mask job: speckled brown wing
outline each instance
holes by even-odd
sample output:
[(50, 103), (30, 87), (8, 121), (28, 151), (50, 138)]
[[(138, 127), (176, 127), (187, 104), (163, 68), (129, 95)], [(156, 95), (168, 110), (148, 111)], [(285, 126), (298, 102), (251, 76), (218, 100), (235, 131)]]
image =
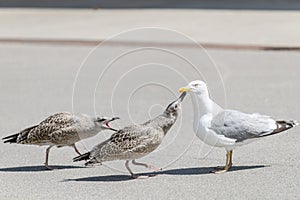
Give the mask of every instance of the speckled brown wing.
[(55, 131), (50, 134), (51, 142), (59, 146), (63, 146), (72, 145), (81, 140), (80, 139), (80, 138), (77, 131), (76, 132), (76, 128), (72, 127), (67, 127), (69, 128), (63, 128), (59, 130)]
[(134, 159), (145, 155), (153, 151), (160, 143), (160, 141), (153, 141), (157, 137), (155, 133), (159, 130), (149, 127), (145, 127), (136, 125), (136, 126), (127, 127), (113, 134), (109, 139), (98, 145), (92, 150), (90, 158), (95, 159), (99, 162), (118, 159)]
[[(38, 145), (51, 144), (53, 143), (52, 138), (54, 132), (65, 132), (62, 130), (66, 130), (66, 129), (74, 124), (73, 118), (71, 114), (69, 113), (59, 113), (53, 115), (49, 117), (43, 121), (38, 125), (25, 130), (21, 131), (17, 139), (17, 143), (22, 144), (36, 144)], [(56, 135), (60, 135), (62, 133), (60, 133)]]
[(48, 124), (58, 124), (56, 125), (60, 124), (71, 123), (75, 122), (73, 120), (73, 114), (68, 112), (60, 112), (62, 113), (57, 113), (50, 116), (40, 123), (41, 124), (45, 123)]

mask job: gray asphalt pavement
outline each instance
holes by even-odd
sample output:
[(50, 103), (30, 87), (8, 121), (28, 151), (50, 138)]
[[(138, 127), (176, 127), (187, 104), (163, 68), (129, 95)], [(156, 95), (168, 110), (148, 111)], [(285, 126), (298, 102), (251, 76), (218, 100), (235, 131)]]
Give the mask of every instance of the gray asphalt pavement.
[[(195, 9), (91, 9), (31, 9), (9, 8), (0, 8), (0, 40), (15, 39), (76, 40), (86, 41), (95, 40), (104, 40), (122, 32), (138, 28), (147, 27), (154, 27), (165, 28), (181, 32), (193, 38), (197, 41), (203, 43), (237, 45), (281, 46), (286, 47), (300, 47), (300, 42), (299, 38), (300, 32), (300, 12), (296, 10), (257, 10)], [(297, 4), (289, 2), (284, 4), (296, 8)], [(161, 38), (143, 38), (149, 40), (156, 41)], [(238, 4), (235, 0), (233, 4)]]
[(183, 1), (169, 0), (154, 0), (150, 1), (132, 0), (123, 1), (121, 0), (106, 1), (104, 0), (88, 0), (84, 1), (76, 0), (42, 0), (44, 1), (32, 0), (23, 1), (21, 0), (12, 0), (10, 1), (0, 0), (0, 6), (3, 7), (33, 8), (31, 7), (40, 8), (83, 8), (106, 9), (130, 9), (134, 8), (155, 9), (198, 9), (222, 9), (245, 10), (299, 10), (300, 8), (299, 1), (295, 0), (289, 0), (288, 3), (284, 0), (269, 1), (267, 0), (253, 1), (247, 2), (249, 1), (225, 0), (221, 1), (215, 0), (187, 0)]
[[(207, 80), (213, 98), (222, 106), (247, 112), (257, 112), (269, 115), (279, 119), (295, 119), (300, 121), (300, 78), (300, 56), (299, 52), (249, 51), (209, 50), (213, 63), (203, 50), (186, 47), (168, 47), (168, 53), (152, 49), (148, 49), (116, 58), (121, 53), (134, 47), (112, 46), (104, 46), (94, 52), (81, 64), (93, 47), (48, 45), (0, 44), (0, 93), (0, 124), (1, 130), (0, 137), (15, 133), (21, 129), (39, 122), (49, 115), (61, 111), (83, 112), (92, 115), (117, 115), (122, 119), (113, 123), (114, 127), (121, 127), (133, 123), (140, 123), (160, 113), (176, 96), (178, 88), (195, 79)], [(50, 153), (50, 164), (59, 169), (45, 172), (43, 165), (46, 147), (0, 144), (0, 199), (162, 199), (300, 199), (300, 173), (300, 138), (299, 127), (288, 132), (266, 138), (235, 150), (233, 154), (234, 168), (229, 173), (218, 175), (208, 173), (215, 166), (225, 164), (225, 150), (205, 145), (195, 137), (192, 128), (193, 113), (190, 99), (188, 95), (182, 106), (182, 113), (176, 124), (170, 131), (161, 147), (153, 153), (139, 160), (164, 168), (162, 172), (153, 177), (143, 180), (130, 180), (123, 161), (110, 162), (91, 168), (85, 168), (82, 163), (72, 163), (72, 158), (76, 155), (72, 148), (53, 149)], [(109, 136), (112, 132), (104, 132), (93, 138), (80, 142), (78, 146), (81, 152), (85, 152)], [(132, 168), (137, 172), (148, 172), (145, 168)]]

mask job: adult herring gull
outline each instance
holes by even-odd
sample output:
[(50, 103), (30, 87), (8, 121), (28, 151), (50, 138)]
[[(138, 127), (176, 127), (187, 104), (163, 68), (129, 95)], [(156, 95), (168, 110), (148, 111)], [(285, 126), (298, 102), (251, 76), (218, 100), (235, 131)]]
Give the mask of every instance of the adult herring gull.
[(227, 150), (226, 158), (226, 162), (225, 166), (218, 170), (214, 171), (214, 173), (220, 173), (227, 172), (232, 165), (232, 153), (234, 148), (251, 142), (257, 139), (279, 133), (285, 131), (299, 124), (292, 120), (288, 121), (281, 120), (277, 121), (268, 116), (256, 113), (252, 114), (248, 114), (234, 110), (225, 110), (223, 109), (210, 99), (208, 90), (206, 84), (202, 81), (197, 80), (191, 82), (185, 87), (180, 88), (178, 92), (187, 92), (191, 93), (191, 97), (194, 109), (194, 121), (193, 125), (196, 135), (205, 143), (212, 146), (223, 147)]

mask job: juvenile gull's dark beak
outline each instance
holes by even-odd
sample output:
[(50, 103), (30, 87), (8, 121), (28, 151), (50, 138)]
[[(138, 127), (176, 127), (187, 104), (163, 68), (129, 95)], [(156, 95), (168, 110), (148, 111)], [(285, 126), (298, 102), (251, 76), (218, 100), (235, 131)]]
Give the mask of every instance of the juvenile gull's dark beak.
[(109, 121), (113, 121), (119, 119), (121, 118), (119, 117), (114, 117)]
[(185, 97), (187, 93), (185, 92), (182, 92), (182, 93), (179, 97), (178, 99), (181, 103)]

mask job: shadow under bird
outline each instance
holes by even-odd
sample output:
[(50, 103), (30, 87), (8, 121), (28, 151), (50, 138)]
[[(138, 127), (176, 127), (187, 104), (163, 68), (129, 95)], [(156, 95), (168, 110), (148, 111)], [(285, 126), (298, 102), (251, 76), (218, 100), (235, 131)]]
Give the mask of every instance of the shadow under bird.
[(98, 133), (103, 130), (108, 130), (117, 131), (110, 127), (109, 123), (115, 120), (120, 118), (116, 117), (111, 118), (103, 117), (91, 117), (87, 115), (83, 114), (74, 114), (67, 112), (62, 112), (50, 116), (43, 121), (39, 124), (25, 129), (16, 134), (11, 135), (3, 138), (4, 143), (12, 143), (32, 145), (50, 145), (46, 150), (45, 168), (52, 169), (48, 164), (49, 150), (54, 146), (61, 147), (68, 146), (73, 147), (78, 154), (81, 155), (77, 148), (76, 149), (75, 143), (83, 139), (88, 138), (94, 136)]
[(275, 120), (268, 116), (256, 113), (252, 114), (248, 114), (234, 110), (225, 110), (210, 99), (209, 93), (206, 84), (202, 81), (197, 80), (191, 82), (185, 87), (179, 89), (179, 92), (190, 92), (194, 110), (194, 121), (193, 125), (196, 135), (205, 143), (212, 146), (223, 147), (227, 150), (225, 167), (218, 167), (214, 173), (222, 173), (228, 171), (232, 165), (232, 157), (233, 149), (235, 148), (249, 143), (260, 138), (272, 135), (285, 131), (299, 125), (294, 121)]
[(150, 165), (146, 164), (137, 162), (134, 160), (145, 156), (154, 151), (161, 143), (164, 137), (172, 126), (175, 123), (181, 108), (180, 105), (186, 94), (187, 93), (182, 93), (180, 97), (176, 100), (169, 104), (163, 113), (155, 118), (148, 121), (142, 124), (138, 125), (132, 125), (124, 128), (120, 130), (115, 133), (107, 140), (97, 145), (89, 152), (77, 157), (73, 159), (74, 162), (84, 160), (88, 160), (85, 165), (92, 165), (96, 163), (101, 163), (106, 161), (121, 160), (126, 160), (125, 165), (127, 169), (130, 173), (133, 178), (146, 178), (149, 176), (138, 176), (132, 172), (132, 171), (129, 167), (129, 162), (132, 161), (132, 164), (137, 165), (143, 166), (151, 170), (155, 171), (162, 170)]

